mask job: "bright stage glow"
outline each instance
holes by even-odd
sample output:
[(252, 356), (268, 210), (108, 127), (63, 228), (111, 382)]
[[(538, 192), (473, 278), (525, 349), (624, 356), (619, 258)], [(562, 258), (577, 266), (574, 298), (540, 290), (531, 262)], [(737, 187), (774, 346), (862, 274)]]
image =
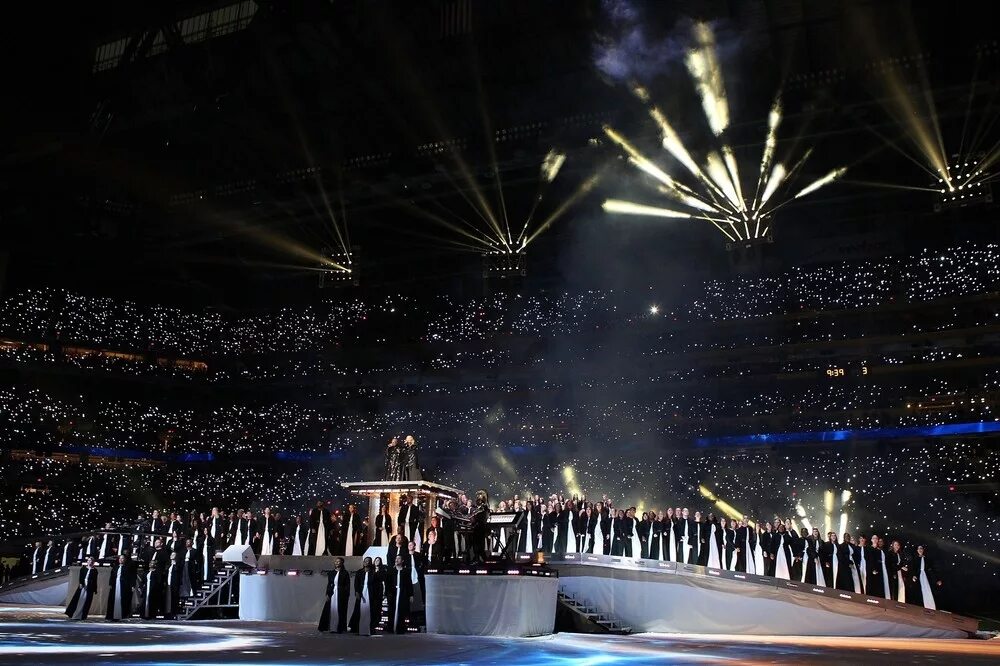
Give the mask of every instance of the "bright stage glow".
[(649, 307), (649, 313), (652, 315), (658, 315), (660, 310), (658, 306), (654, 304)]
[[(50, 633), (53, 627), (52, 622), (6, 622), (2, 625), (5, 641), (0, 646), (0, 655), (98, 655), (112, 650), (117, 654), (155, 654), (160, 653), (219, 652), (229, 650), (243, 650), (268, 644), (268, 639), (260, 637), (260, 633), (234, 627), (207, 626), (191, 622), (179, 624), (167, 623), (85, 624), (86, 630), (105, 634), (109, 640), (94, 644), (78, 643), (40, 644), (34, 639), (31, 644), (15, 641), (18, 635)], [(168, 632), (169, 639), (158, 642), (127, 643), (131, 633), (135, 630)], [(12, 629), (24, 630), (16, 633)]]
[(618, 200), (606, 200), (602, 207), (607, 212), (611, 212), (634, 215), (639, 215), (670, 218), (691, 218), (691, 214), (669, 209), (639, 204)]

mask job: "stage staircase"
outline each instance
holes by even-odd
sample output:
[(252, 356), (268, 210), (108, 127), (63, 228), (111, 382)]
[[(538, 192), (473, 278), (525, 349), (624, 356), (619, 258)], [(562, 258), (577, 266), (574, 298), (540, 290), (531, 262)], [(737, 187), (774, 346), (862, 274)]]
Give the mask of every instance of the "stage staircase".
[(565, 592), (561, 587), (558, 593), (558, 603), (565, 609), (576, 615), (582, 622), (583, 627), (591, 629), (591, 631), (584, 630), (583, 633), (604, 633), (624, 635), (631, 633), (632, 628), (623, 624), (620, 620), (610, 613), (602, 611), (585, 599), (577, 598), (575, 594)]
[(184, 620), (228, 618), (238, 617), (239, 601), (239, 570), (232, 564), (227, 563), (220, 566), (215, 572), (214, 579), (204, 582), (199, 590), (195, 592), (194, 596), (183, 601), (179, 619)]

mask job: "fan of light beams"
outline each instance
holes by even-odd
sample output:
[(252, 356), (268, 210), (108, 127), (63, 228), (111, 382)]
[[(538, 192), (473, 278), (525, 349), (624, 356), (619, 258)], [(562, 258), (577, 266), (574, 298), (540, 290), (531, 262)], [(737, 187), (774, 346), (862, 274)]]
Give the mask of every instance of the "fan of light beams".
[(840, 177), (847, 168), (837, 168), (792, 194), (788, 191), (792, 178), (810, 156), (810, 148), (790, 167), (783, 161), (775, 161), (777, 134), (782, 118), (781, 98), (776, 99), (770, 111), (763, 153), (753, 186), (746, 188), (736, 156), (724, 136), (729, 125), (729, 108), (713, 32), (709, 25), (699, 22), (694, 28), (694, 45), (687, 53), (685, 62), (700, 97), (707, 122), (719, 147), (709, 151), (701, 164), (694, 159), (665, 115), (650, 99), (649, 92), (637, 85), (632, 90), (648, 108), (649, 114), (659, 128), (663, 147), (686, 172), (683, 178), (675, 178), (642, 154), (622, 135), (610, 126), (604, 126), (604, 133), (624, 150), (630, 163), (656, 181), (658, 191), (680, 206), (661, 207), (614, 199), (605, 200), (603, 207), (606, 212), (647, 216), (703, 220), (712, 224), (731, 241), (764, 238), (770, 231), (770, 215), (787, 202), (808, 195)]

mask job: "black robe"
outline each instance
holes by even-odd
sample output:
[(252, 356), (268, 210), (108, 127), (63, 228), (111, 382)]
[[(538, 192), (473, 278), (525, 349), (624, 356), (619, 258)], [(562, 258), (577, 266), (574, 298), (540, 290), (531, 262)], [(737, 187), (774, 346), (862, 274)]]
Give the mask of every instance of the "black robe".
[(936, 571), (931, 560), (926, 555), (922, 557), (915, 555), (909, 560), (909, 569), (907, 578), (908, 584), (906, 595), (906, 603), (924, 607), (924, 595), (920, 580), (921, 564), (921, 558), (924, 563), (924, 570), (933, 595), (936, 609), (941, 609), (939, 588), (938, 584), (941, 580)]
[(387, 546), (388, 544), (382, 542), (387, 528), (390, 535), (394, 537), (391, 515), (380, 513), (376, 516), (375, 523), (375, 533), (373, 545), (378, 546)]
[[(740, 549), (737, 555), (736, 570), (742, 572), (748, 572), (748, 562), (754, 562), (754, 551), (757, 541), (757, 535), (755, 530), (747, 526), (742, 526), (737, 528), (736, 533), (736, 548)], [(749, 540), (749, 551), (748, 548), (748, 538)], [(763, 572), (758, 572), (761, 576)]]
[(98, 572), (97, 568), (89, 568), (85, 566), (80, 569), (78, 581), (78, 587), (64, 613), (72, 619), (79, 612), (81, 620), (86, 620), (94, 597), (97, 591), (97, 586)]
[(545, 513), (542, 522), (542, 549), (544, 553), (548, 553), (552, 552), (555, 538), (553, 531), (557, 525), (558, 514), (553, 511)]
[(611, 522), (612, 541), (611, 544), (610, 555), (615, 556), (626, 556), (631, 550), (630, 532), (626, 537), (626, 532), (629, 526), (627, 517), (623, 518), (614, 517)]
[(813, 585), (826, 585), (824, 573), (824, 580), (817, 580), (816, 571), (816, 562), (821, 560), (819, 554), (819, 550), (822, 544), (814, 536), (809, 536), (805, 539), (803, 565), (805, 568), (805, 577), (804, 582)]
[(770, 557), (771, 552), (774, 547), (773, 542), (775, 541), (773, 532), (764, 531), (759, 534), (760, 545), (764, 558), (765, 570), (764, 575), (771, 576), (775, 576), (775, 561)]
[(779, 532), (771, 533), (767, 543), (768, 546), (764, 553), (769, 563), (770, 576), (777, 576), (777, 562), (779, 554), (779, 550), (783, 551), (790, 580), (795, 580), (792, 570), (793, 558), (793, 539), (787, 532), (783, 534)]
[(146, 585), (145, 596), (141, 616), (145, 619), (154, 619), (159, 615), (163, 613), (163, 609), (165, 597), (165, 574), (163, 570), (157, 568), (146, 573)]
[(736, 551), (737, 547), (737, 533), (736, 529), (730, 528), (725, 528), (723, 536), (723, 548), (722, 553), (723, 559), (722, 566), (728, 570), (735, 570), (737, 555)]
[[(865, 584), (864, 588), (867, 595), (874, 597), (887, 598), (885, 591), (885, 576), (882, 570), (882, 550), (869, 545), (864, 547), (862, 555), (865, 561)], [(888, 554), (886, 554), (887, 570), (888, 568)], [(892, 581), (890, 578), (889, 583), (891, 589)]]
[[(120, 594), (122, 613), (122, 619), (129, 619), (132, 615), (132, 600), (135, 581), (135, 568), (131, 562), (127, 562), (123, 565), (115, 564), (111, 568), (105, 618), (110, 621), (114, 621), (114, 607), (116, 596)], [(121, 590), (117, 590), (119, 571), (121, 571)]]
[(320, 554), (326, 553), (331, 535), (331, 526), (332, 528), (330, 513), (325, 507), (321, 509), (314, 507), (309, 514), (309, 546), (307, 554), (312, 555), (316, 552), (319, 527), (322, 524), (325, 530), (325, 543), (319, 544)]
[(410, 542), (414, 539), (421, 522), (421, 518), (419, 508), (408, 502), (405, 506), (401, 507), (397, 519), (397, 529), (403, 533)]
[(395, 564), (395, 558), (400, 555), (404, 556), (404, 561), (407, 553), (408, 546), (405, 540), (401, 546), (397, 546), (395, 538), (389, 545), (387, 549), (387, 561), (393, 563), (393, 567)]
[(639, 556), (643, 559), (648, 559), (650, 556), (650, 540), (652, 524), (648, 519), (638, 521), (636, 525), (636, 530), (639, 538), (640, 546), (640, 552)]
[(792, 554), (791, 569), (791, 580), (796, 581), (801, 581), (802, 577), (804, 561), (804, 551), (806, 543), (805, 539), (797, 535), (794, 531), (789, 532), (790, 545)]
[(386, 581), (388, 570), (384, 565), (373, 566), (373, 571), (375, 575), (375, 586), (371, 602), (371, 607), (372, 621), (376, 627), (381, 623), (382, 615), (382, 608), (386, 593)]
[(340, 555), (346, 555), (347, 545), (348, 526), (353, 525), (352, 539), (353, 543), (353, 556), (359, 556), (364, 548), (362, 537), (362, 520), (360, 514), (356, 512), (353, 514), (345, 513), (340, 528), (340, 540), (339, 538)]
[(374, 568), (368, 569), (368, 589), (363, 589), (366, 570), (362, 568), (354, 573), (353, 581), (354, 591), (354, 607), (348, 625), (348, 630), (353, 633), (360, 633), (361, 599), (363, 593), (368, 600), (370, 608), (370, 633), (374, 634), (380, 618), (380, 613), (376, 612), (375, 602), (377, 598), (381, 609), (380, 580)]
[(521, 510), (516, 517), (516, 521), (519, 526), (520, 531), (518, 537), (517, 552), (534, 553), (537, 549), (537, 537), (542, 527), (541, 522), (541, 515), (537, 510), (533, 508), (530, 513), (526, 510)]
[[(342, 634), (346, 629), (350, 610), (349, 603), (351, 590), (350, 581), (350, 575), (347, 570), (342, 568), (339, 573), (335, 569), (328, 572), (328, 577), (325, 602), (318, 626), (319, 631), (334, 631)], [(336, 594), (338, 603), (338, 616), (334, 625), (331, 615), (331, 604), (334, 593)]]
[(563, 510), (558, 515), (556, 519), (557, 530), (553, 547), (554, 552), (561, 554), (565, 554), (568, 549), (568, 537), (569, 527), (575, 512), (568, 510)]
[[(685, 519), (682, 518), (676, 521), (673, 527), (678, 559), (679, 561), (690, 564), (697, 564), (699, 551), (698, 523), (691, 518)], [(690, 546), (685, 559), (684, 540), (685, 524), (687, 527), (687, 532), (688, 536), (687, 545)]]
[[(835, 544), (828, 541), (821, 544), (820, 549), (820, 560), (824, 575), (826, 586), (846, 591), (853, 591), (853, 582), (847, 560), (848, 558), (841, 548), (841, 544)], [(834, 565), (835, 558), (837, 566), (835, 572)]]
[(406, 629), (406, 622), (409, 616), (410, 601), (413, 591), (410, 571), (404, 567), (398, 570), (394, 567), (389, 569), (386, 579), (386, 594), (388, 602), (388, 623), (386, 630), (390, 633), (404, 633)]
[(660, 559), (661, 545), (663, 526), (662, 521), (654, 518), (650, 524), (648, 550), (647, 558), (654, 560)]
[(422, 546), (422, 554), (426, 563), (426, 566), (431, 567), (439, 566), (443, 562), (444, 556), (444, 549), (440, 540), (435, 543), (425, 542)]
[(169, 565), (164, 575), (164, 599), (163, 610), (165, 619), (175, 619), (180, 610), (181, 603), (180, 592), (183, 575), (184, 566), (183, 561)]
[(895, 553), (890, 550), (885, 554), (886, 560), (886, 566), (889, 576), (889, 584), (891, 599), (899, 601), (899, 591), (898, 573), (902, 570), (904, 581), (910, 576), (908, 558), (902, 551)]

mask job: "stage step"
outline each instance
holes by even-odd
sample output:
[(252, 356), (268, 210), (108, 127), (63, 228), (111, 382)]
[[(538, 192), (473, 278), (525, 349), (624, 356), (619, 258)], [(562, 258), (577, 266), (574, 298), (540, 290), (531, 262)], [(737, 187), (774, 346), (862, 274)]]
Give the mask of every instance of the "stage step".
[(630, 634), (632, 630), (630, 626), (627, 626), (611, 614), (602, 611), (586, 600), (577, 599), (574, 594), (565, 592), (561, 587), (558, 593), (558, 602), (571, 611), (583, 618), (596, 631), (592, 633)]

